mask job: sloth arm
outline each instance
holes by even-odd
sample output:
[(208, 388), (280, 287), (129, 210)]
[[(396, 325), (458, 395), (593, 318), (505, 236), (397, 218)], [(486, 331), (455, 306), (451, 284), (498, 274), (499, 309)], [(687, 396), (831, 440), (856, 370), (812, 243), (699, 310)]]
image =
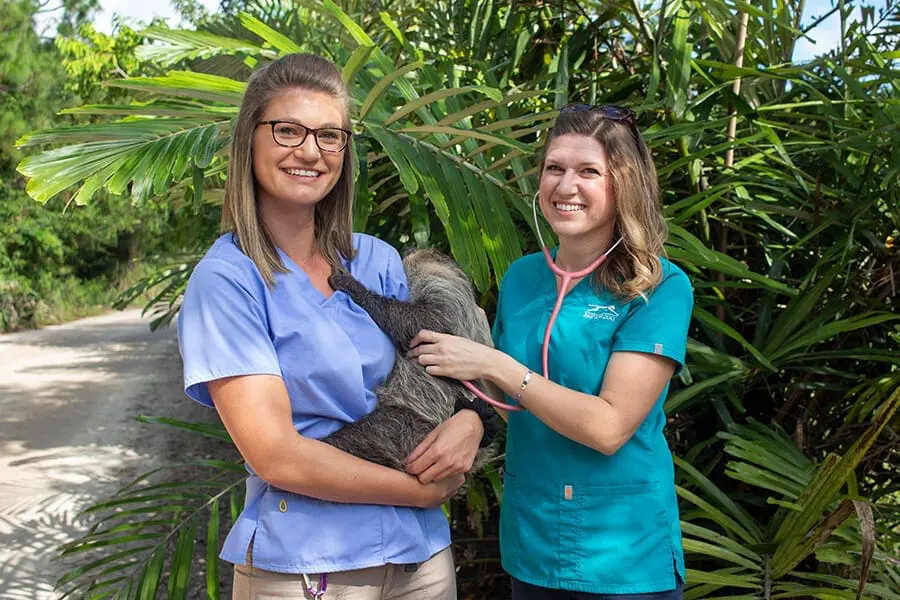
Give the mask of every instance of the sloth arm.
[[(391, 337), (395, 344), (405, 351), (409, 349), (410, 343), (419, 331), (425, 329), (442, 333), (449, 333), (441, 322), (440, 309), (431, 305), (415, 304), (385, 297), (371, 291), (346, 272), (341, 272), (330, 276), (329, 283), (333, 289), (345, 291), (362, 308), (366, 311), (380, 328)], [(489, 396), (500, 402), (504, 402), (504, 393), (497, 385), (483, 378), (483, 387)], [(504, 421), (508, 419), (507, 411), (493, 407)], [(469, 392), (461, 388), (462, 398), (468, 399)], [(479, 413), (483, 421), (484, 415)]]
[(444, 333), (449, 333), (443, 325), (439, 309), (430, 305), (416, 304), (382, 296), (371, 291), (350, 275), (346, 273), (339, 273), (329, 277), (329, 284), (336, 290), (341, 290), (350, 295), (354, 302), (366, 311), (377, 325), (403, 350), (408, 350), (410, 342), (420, 330), (427, 329)]
[[(491, 399), (500, 402), (505, 402), (505, 395), (501, 388), (492, 382), (486, 379), (481, 379), (482, 388)], [(504, 422), (508, 422), (508, 411), (493, 405), (491, 406)]]

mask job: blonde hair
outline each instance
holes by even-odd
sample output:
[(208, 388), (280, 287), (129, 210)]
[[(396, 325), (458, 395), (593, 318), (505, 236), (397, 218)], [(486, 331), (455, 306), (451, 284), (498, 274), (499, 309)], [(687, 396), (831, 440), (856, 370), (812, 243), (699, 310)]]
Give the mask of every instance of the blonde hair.
[(625, 122), (606, 119), (598, 110), (581, 110), (560, 113), (544, 145), (544, 154), (540, 165), (542, 174), (547, 150), (554, 138), (572, 134), (592, 137), (602, 144), (606, 152), (609, 175), (612, 179), (616, 216), (614, 240), (620, 237), (624, 240), (594, 273), (594, 284), (628, 301), (640, 296), (645, 298), (662, 280), (662, 265), (659, 257), (663, 254), (667, 231), (660, 204), (657, 174), (649, 151), (636, 127)]
[[(259, 214), (252, 162), (252, 149), (253, 137), (257, 124), (269, 102), (287, 91), (299, 89), (325, 93), (339, 100), (343, 107), (343, 127), (350, 130), (349, 93), (338, 68), (327, 59), (311, 54), (290, 54), (282, 57), (255, 70), (250, 76), (233, 131), (222, 213), (221, 230), (234, 232), (239, 247), (257, 266), (263, 278), (270, 287), (275, 284), (275, 273), (287, 271)], [(317, 249), (334, 268), (340, 266), (340, 258), (352, 259), (354, 254), (352, 246), (352, 207), (354, 187), (352, 144), (344, 150), (341, 175), (333, 188), (315, 207), (314, 220)]]

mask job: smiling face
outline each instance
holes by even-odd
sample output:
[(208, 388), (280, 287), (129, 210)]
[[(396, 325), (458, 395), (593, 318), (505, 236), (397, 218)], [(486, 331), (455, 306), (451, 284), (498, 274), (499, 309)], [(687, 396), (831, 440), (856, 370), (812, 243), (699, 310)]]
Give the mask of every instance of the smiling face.
[[(252, 166), (257, 188), (257, 201), (264, 212), (274, 211), (278, 212), (313, 211), (316, 204), (330, 192), (341, 176), (345, 149), (339, 152), (322, 151), (317, 145), (311, 132), (299, 147), (283, 147), (274, 142), (271, 125), (263, 124), (255, 128), (252, 145)], [(325, 93), (300, 89), (293, 89), (277, 96), (270, 101), (260, 116), (259, 121), (291, 121), (313, 129), (328, 127), (346, 128), (344, 121), (344, 108), (340, 100)]]
[(606, 245), (612, 240), (616, 221), (616, 206), (611, 175), (608, 171), (607, 154), (603, 145), (591, 136), (575, 134), (565, 134), (552, 139), (545, 155), (540, 182), (540, 207), (546, 219), (562, 243), (573, 242)]

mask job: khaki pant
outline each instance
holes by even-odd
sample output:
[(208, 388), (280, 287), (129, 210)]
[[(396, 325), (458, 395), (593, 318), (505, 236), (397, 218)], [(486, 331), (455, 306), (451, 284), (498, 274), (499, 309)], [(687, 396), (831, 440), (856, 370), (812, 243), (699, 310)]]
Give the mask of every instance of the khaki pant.
[[(456, 600), (457, 596), (453, 558), (449, 547), (436, 554), (413, 570), (412, 566), (390, 564), (382, 566), (327, 574), (327, 589), (321, 600)], [(307, 592), (302, 575), (278, 573), (252, 567), (249, 560), (247, 565), (234, 565), (233, 600), (264, 600), (287, 599), (308, 600), (314, 597)], [(318, 589), (321, 574), (309, 574), (313, 589)]]

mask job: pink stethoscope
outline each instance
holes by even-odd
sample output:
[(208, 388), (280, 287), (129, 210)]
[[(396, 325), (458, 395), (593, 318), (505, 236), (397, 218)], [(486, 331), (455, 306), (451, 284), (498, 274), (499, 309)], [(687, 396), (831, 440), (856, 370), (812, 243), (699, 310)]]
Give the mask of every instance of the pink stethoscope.
[[(556, 302), (545, 330), (542, 351), (542, 362), (543, 376), (548, 379), (549, 345), (551, 333), (569, 285), (572, 280), (586, 276), (596, 270), (606, 259), (611, 252), (623, 241), (621, 237), (602, 255), (587, 267), (578, 271), (565, 271), (556, 265), (542, 237), (537, 216), (537, 199), (540, 192), (536, 192), (532, 200), (532, 205), (535, 227), (545, 260), (551, 271), (562, 279), (558, 289)], [(463, 385), (478, 397), (488, 403), (498, 408), (509, 411), (519, 411), (526, 410), (520, 405), (512, 405), (492, 399), (469, 381), (462, 381)]]

